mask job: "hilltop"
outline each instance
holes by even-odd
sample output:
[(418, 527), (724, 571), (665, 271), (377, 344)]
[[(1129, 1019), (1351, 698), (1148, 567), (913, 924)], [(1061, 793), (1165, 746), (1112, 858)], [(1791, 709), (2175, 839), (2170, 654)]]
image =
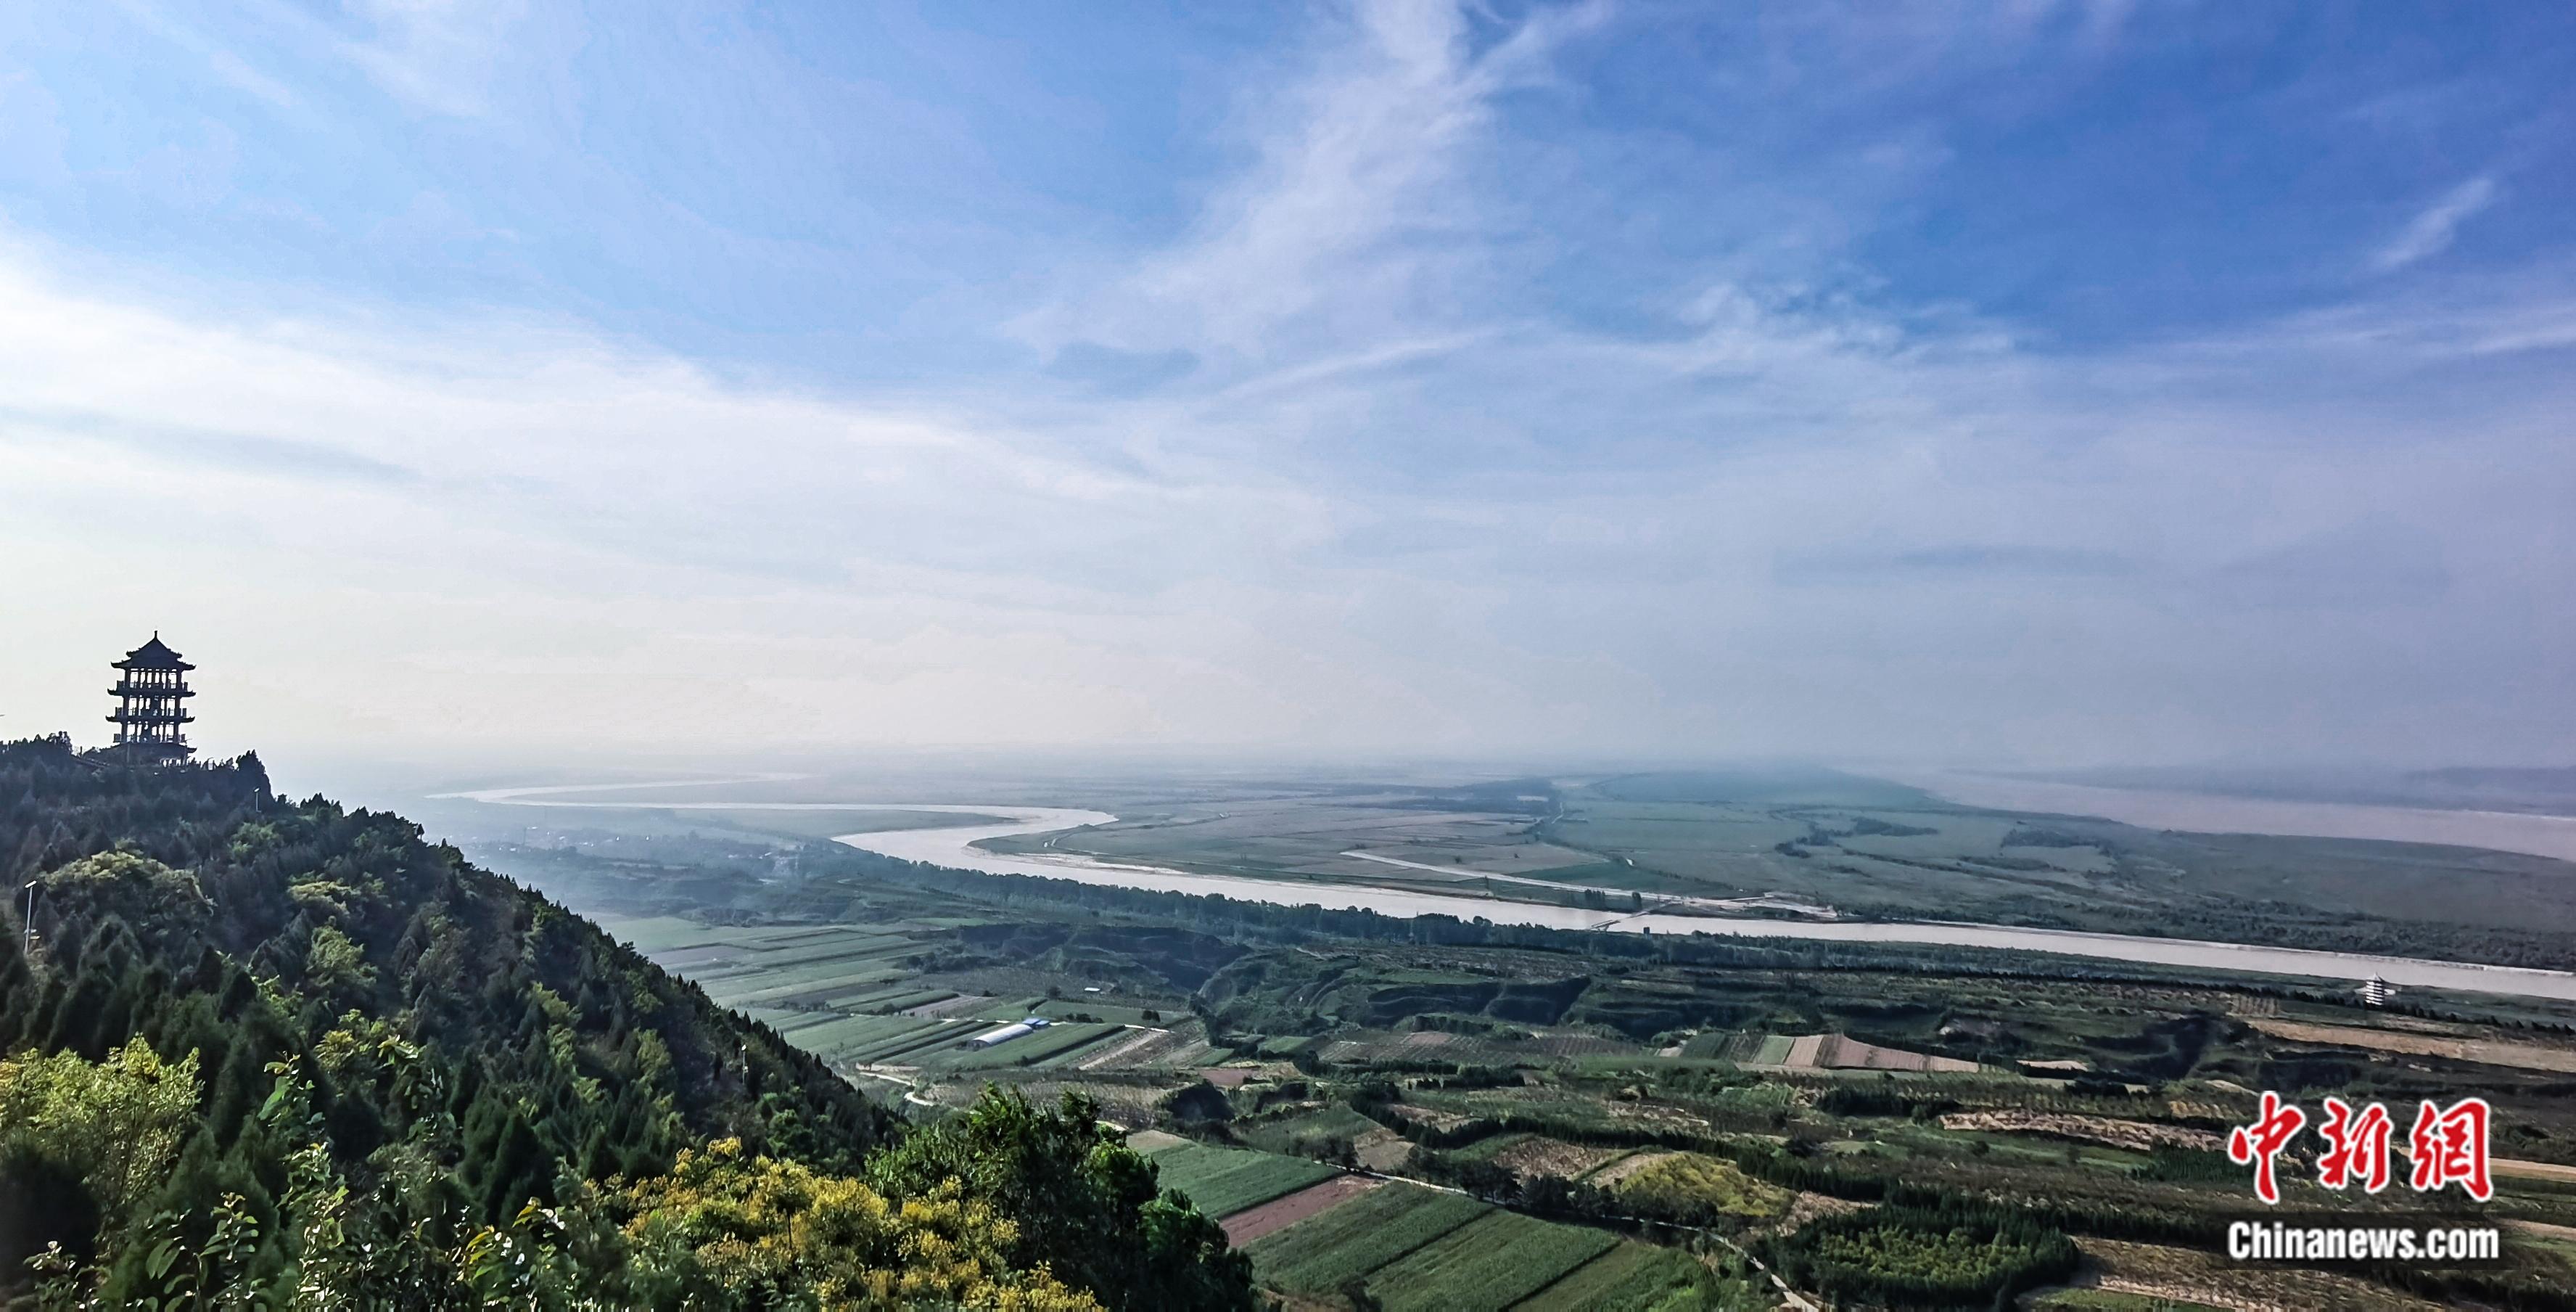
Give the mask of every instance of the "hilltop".
[(276, 798), (257, 758), (138, 771), (107, 764), (54, 739), (0, 745), (0, 865), (13, 891), (33, 880), (33, 952), (12, 932), (0, 954), (0, 1298), (121, 1305), (154, 1298), (285, 1306), (690, 1305), (1241, 1306), (1251, 1297), (1243, 1262), (1179, 1196), (1157, 1196), (1152, 1166), (1101, 1132), (1080, 1098), (1043, 1108), (997, 1093), (937, 1130), (914, 1130), (767, 1026), (724, 1008), (549, 898), (475, 866), (398, 815)]

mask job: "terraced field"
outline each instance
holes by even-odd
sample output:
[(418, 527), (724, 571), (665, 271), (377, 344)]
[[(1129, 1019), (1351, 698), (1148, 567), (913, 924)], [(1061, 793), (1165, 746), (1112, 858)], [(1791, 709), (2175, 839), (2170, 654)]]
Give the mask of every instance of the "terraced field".
[[(1525, 1308), (1562, 1312), (1639, 1308), (1693, 1308), (1705, 1305), (1708, 1274), (1687, 1255), (1631, 1241), (1600, 1230), (1533, 1219), (1454, 1193), (1401, 1182), (1347, 1190), (1281, 1226), (1257, 1224), (1246, 1247), (1261, 1285), (1294, 1296), (1331, 1299), (1359, 1284), (1386, 1309)], [(1162, 1143), (1154, 1154), (1171, 1184), (1176, 1156), (1226, 1151), (1139, 1137), (1139, 1144)], [(1219, 1170), (1212, 1158), (1181, 1158), (1197, 1171)], [(1217, 1210), (1199, 1193), (1181, 1185), (1206, 1210)]]
[[(907, 962), (922, 946), (914, 937), (879, 926), (714, 926), (672, 917), (630, 918), (603, 916), (603, 924), (663, 966), (694, 981), (718, 1004), (740, 1010), (778, 1030), (792, 1042), (841, 1066), (906, 1066), (941, 1074), (1080, 1066), (1108, 1056), (1125, 1068), (1179, 1067), (1210, 1055), (1203, 1032), (1184, 1015), (1181, 1029), (1165, 1029), (1145, 1019), (1148, 1010), (1091, 995), (1055, 997), (1042, 993), (990, 997), (923, 985)], [(1036, 1014), (1058, 1022), (1038, 1032), (991, 1049), (968, 1049), (963, 1041), (994, 1026)]]
[(1367, 1287), (1389, 1312), (1435, 1312), (1440, 1309), (1507, 1307), (1536, 1293), (1611, 1249), (1618, 1241), (1606, 1231), (1552, 1224), (1497, 1209), (1369, 1274)]
[(1471, 1198), (1406, 1184), (1390, 1184), (1248, 1246), (1258, 1278), (1265, 1284), (1295, 1293), (1325, 1294), (1402, 1258), (1494, 1210)]
[(1632, 1241), (1625, 1241), (1513, 1306), (1515, 1312), (1623, 1312), (1633, 1309), (1673, 1312), (1705, 1306), (1706, 1271), (1693, 1259), (1675, 1251)]
[[(1289, 1296), (1331, 1300), (1356, 1287), (1387, 1309), (1526, 1306), (1547, 1311), (1697, 1305), (1710, 1279), (1692, 1258), (1587, 1227), (1543, 1221), (1423, 1184), (1374, 1181), (1295, 1153), (1305, 1141), (1384, 1134), (1375, 1121), (1330, 1104), (1296, 1111), (1249, 1132), (1259, 1150), (1214, 1146), (1159, 1133), (1133, 1141), (1156, 1162), (1161, 1182), (1240, 1234), (1262, 1284)], [(841, 1069), (892, 1068), (925, 1089), (1001, 1076), (1035, 1091), (1100, 1070), (1160, 1070), (1180, 1080), (1217, 1055), (1197, 1018), (1168, 1009), (1151, 1013), (1134, 995), (997, 971), (934, 977), (949, 987), (927, 984), (913, 963), (921, 942), (887, 926), (712, 926), (667, 919), (632, 919), (610, 927), (726, 1004), (756, 1017)], [(1463, 1153), (1513, 1168), (1573, 1177), (1620, 1153), (1520, 1133), (1495, 1137)], [(1433, 1030), (1358, 1033), (1348, 1055), (1472, 1057), (1493, 1046), (1487, 1041)], [(1477, 1094), (1424, 1095), (1407, 1109), (1434, 1119), (1456, 1119), (1482, 1109)], [(990, 1049), (968, 1048), (965, 1041), (995, 1026), (1034, 1015), (1053, 1023)], [(1561, 1036), (1568, 1060), (1617, 1043), (1588, 1035)]]
[(1220, 1218), (1273, 1200), (1339, 1174), (1334, 1168), (1301, 1158), (1183, 1143), (1149, 1152), (1159, 1169), (1162, 1186), (1182, 1192), (1205, 1214)]

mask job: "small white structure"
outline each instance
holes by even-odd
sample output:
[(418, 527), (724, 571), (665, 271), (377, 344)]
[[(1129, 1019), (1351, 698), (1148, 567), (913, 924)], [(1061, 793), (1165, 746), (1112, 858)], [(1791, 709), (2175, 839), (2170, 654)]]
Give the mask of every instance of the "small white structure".
[(1001, 1026), (969, 1038), (964, 1045), (971, 1049), (986, 1049), (1000, 1045), (1048, 1026), (1052, 1023), (1045, 1018), (1032, 1016), (1021, 1021)]
[(2383, 977), (2373, 976), (2358, 989), (2363, 1005), (2373, 1007), (2384, 1006), (2395, 991)]

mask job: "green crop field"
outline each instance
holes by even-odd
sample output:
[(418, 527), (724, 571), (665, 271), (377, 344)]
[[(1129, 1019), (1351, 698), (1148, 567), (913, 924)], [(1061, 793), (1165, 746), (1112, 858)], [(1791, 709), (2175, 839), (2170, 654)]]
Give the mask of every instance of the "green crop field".
[(984, 1028), (982, 1024), (932, 1021), (924, 1028), (906, 1031), (889, 1031), (887, 1036), (865, 1047), (851, 1050), (846, 1054), (846, 1060), (874, 1064), (920, 1064), (926, 1055), (960, 1044)]
[(1192, 1143), (1168, 1147), (1153, 1154), (1163, 1187), (1181, 1191), (1205, 1214), (1220, 1217), (1263, 1203), (1339, 1174), (1333, 1168), (1304, 1159), (1257, 1152), (1217, 1148)]
[(841, 958), (861, 958), (909, 949), (914, 946), (907, 938), (862, 931), (831, 929), (820, 933), (800, 936), (791, 940), (772, 940), (759, 946), (746, 960), (745, 969), (773, 969)]
[[(962, 1048), (923, 1057), (923, 1066), (950, 1071), (972, 1071), (1037, 1066), (1052, 1059), (1079, 1052), (1112, 1035), (1123, 1033), (1122, 1027), (1106, 1025), (1059, 1024), (987, 1049)], [(985, 1017), (958, 1031), (962, 1039), (991, 1028), (994, 1022)]]
[(1750, 1053), (1742, 1059), (1746, 1064), (1767, 1065), (1778, 1065), (1787, 1061), (1795, 1040), (1787, 1036), (1767, 1035), (1762, 1037)]
[(1041, 1069), (1058, 1069), (1078, 1064), (1141, 1032), (1117, 1025), (1082, 1027), (1096, 1031), (1080, 1041), (1031, 1062), (1032, 1066)]
[(790, 961), (772, 961), (766, 954), (756, 953), (734, 958), (718, 966), (704, 967), (691, 972), (691, 976), (707, 987), (760, 988), (776, 985), (806, 984), (823, 981), (854, 969), (888, 966), (903, 950), (900, 946), (867, 948), (838, 946), (830, 952)]
[(894, 1010), (898, 1011), (956, 997), (953, 991), (941, 989), (921, 989), (904, 982), (888, 986), (882, 986), (827, 999), (825, 1005), (857, 1011)]
[(759, 985), (799, 983), (824, 978), (851, 967), (883, 963), (911, 949), (904, 942), (854, 941), (800, 952), (784, 960), (765, 952), (753, 952), (718, 966), (697, 971), (694, 977), (706, 985), (744, 981)]
[(1623, 1242), (1513, 1306), (1515, 1312), (1624, 1312), (1629, 1309), (1694, 1308), (1703, 1307), (1711, 1280), (1706, 1268), (1685, 1254), (1636, 1242)]
[(1368, 1290), (1390, 1312), (1408, 1312), (1412, 1309), (1503, 1308), (1533, 1294), (1612, 1248), (1619, 1240), (1605, 1231), (1538, 1221), (1515, 1213), (1494, 1211), (1368, 1275)]
[(1353, 1139), (1380, 1128), (1377, 1123), (1344, 1106), (1336, 1106), (1242, 1130), (1243, 1136), (1255, 1145), (1271, 1151), (1290, 1152), (1300, 1139), (1312, 1140), (1331, 1138)]
[(1492, 1135), (1454, 1151), (1454, 1156), (1462, 1160), (1489, 1161), (1499, 1155), (1536, 1137), (1526, 1132), (1508, 1132)]
[(820, 1025), (806, 1027), (795, 1031), (795, 1043), (811, 1051), (828, 1056), (852, 1055), (908, 1035), (935, 1029), (935, 1023), (908, 1017), (888, 1017), (861, 1015), (838, 1017)]
[(788, 983), (775, 982), (766, 977), (753, 977), (741, 980), (712, 980), (701, 982), (708, 996), (720, 1005), (731, 1007), (790, 1004), (835, 989), (849, 990), (899, 979), (905, 974), (901, 968), (889, 965), (870, 966), (834, 966), (833, 972), (814, 979)]
[(1039, 999), (1025, 1014), (1034, 1014), (1058, 1020), (1064, 1020), (1077, 1015), (1090, 1017), (1097, 1021), (1130, 1025), (1163, 1023), (1144, 1019), (1144, 1007), (1111, 1003), (1093, 995), (1069, 995), (1063, 998)]
[(1443, 1237), (1493, 1210), (1489, 1206), (1468, 1197), (1392, 1182), (1329, 1211), (1255, 1242), (1247, 1248), (1261, 1282), (1293, 1292), (1320, 1294), (1333, 1292), (1349, 1279), (1365, 1275)]
[(610, 934), (648, 955), (657, 955), (703, 945), (729, 943), (722, 931), (703, 923), (676, 917), (631, 918), (602, 914), (593, 917)]

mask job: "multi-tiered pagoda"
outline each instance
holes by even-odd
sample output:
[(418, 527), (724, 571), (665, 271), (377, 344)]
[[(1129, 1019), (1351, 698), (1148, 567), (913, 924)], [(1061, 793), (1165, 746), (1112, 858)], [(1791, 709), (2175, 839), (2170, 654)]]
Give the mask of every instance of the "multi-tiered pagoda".
[(120, 699), (117, 711), (107, 718), (117, 725), (114, 750), (139, 763), (168, 764), (186, 760), (194, 750), (186, 741), (183, 727), (195, 718), (186, 711), (186, 699), (195, 695), (186, 685), (186, 672), (195, 668), (161, 641), (156, 631), (151, 640), (111, 666), (122, 673), (118, 684), (109, 691)]

